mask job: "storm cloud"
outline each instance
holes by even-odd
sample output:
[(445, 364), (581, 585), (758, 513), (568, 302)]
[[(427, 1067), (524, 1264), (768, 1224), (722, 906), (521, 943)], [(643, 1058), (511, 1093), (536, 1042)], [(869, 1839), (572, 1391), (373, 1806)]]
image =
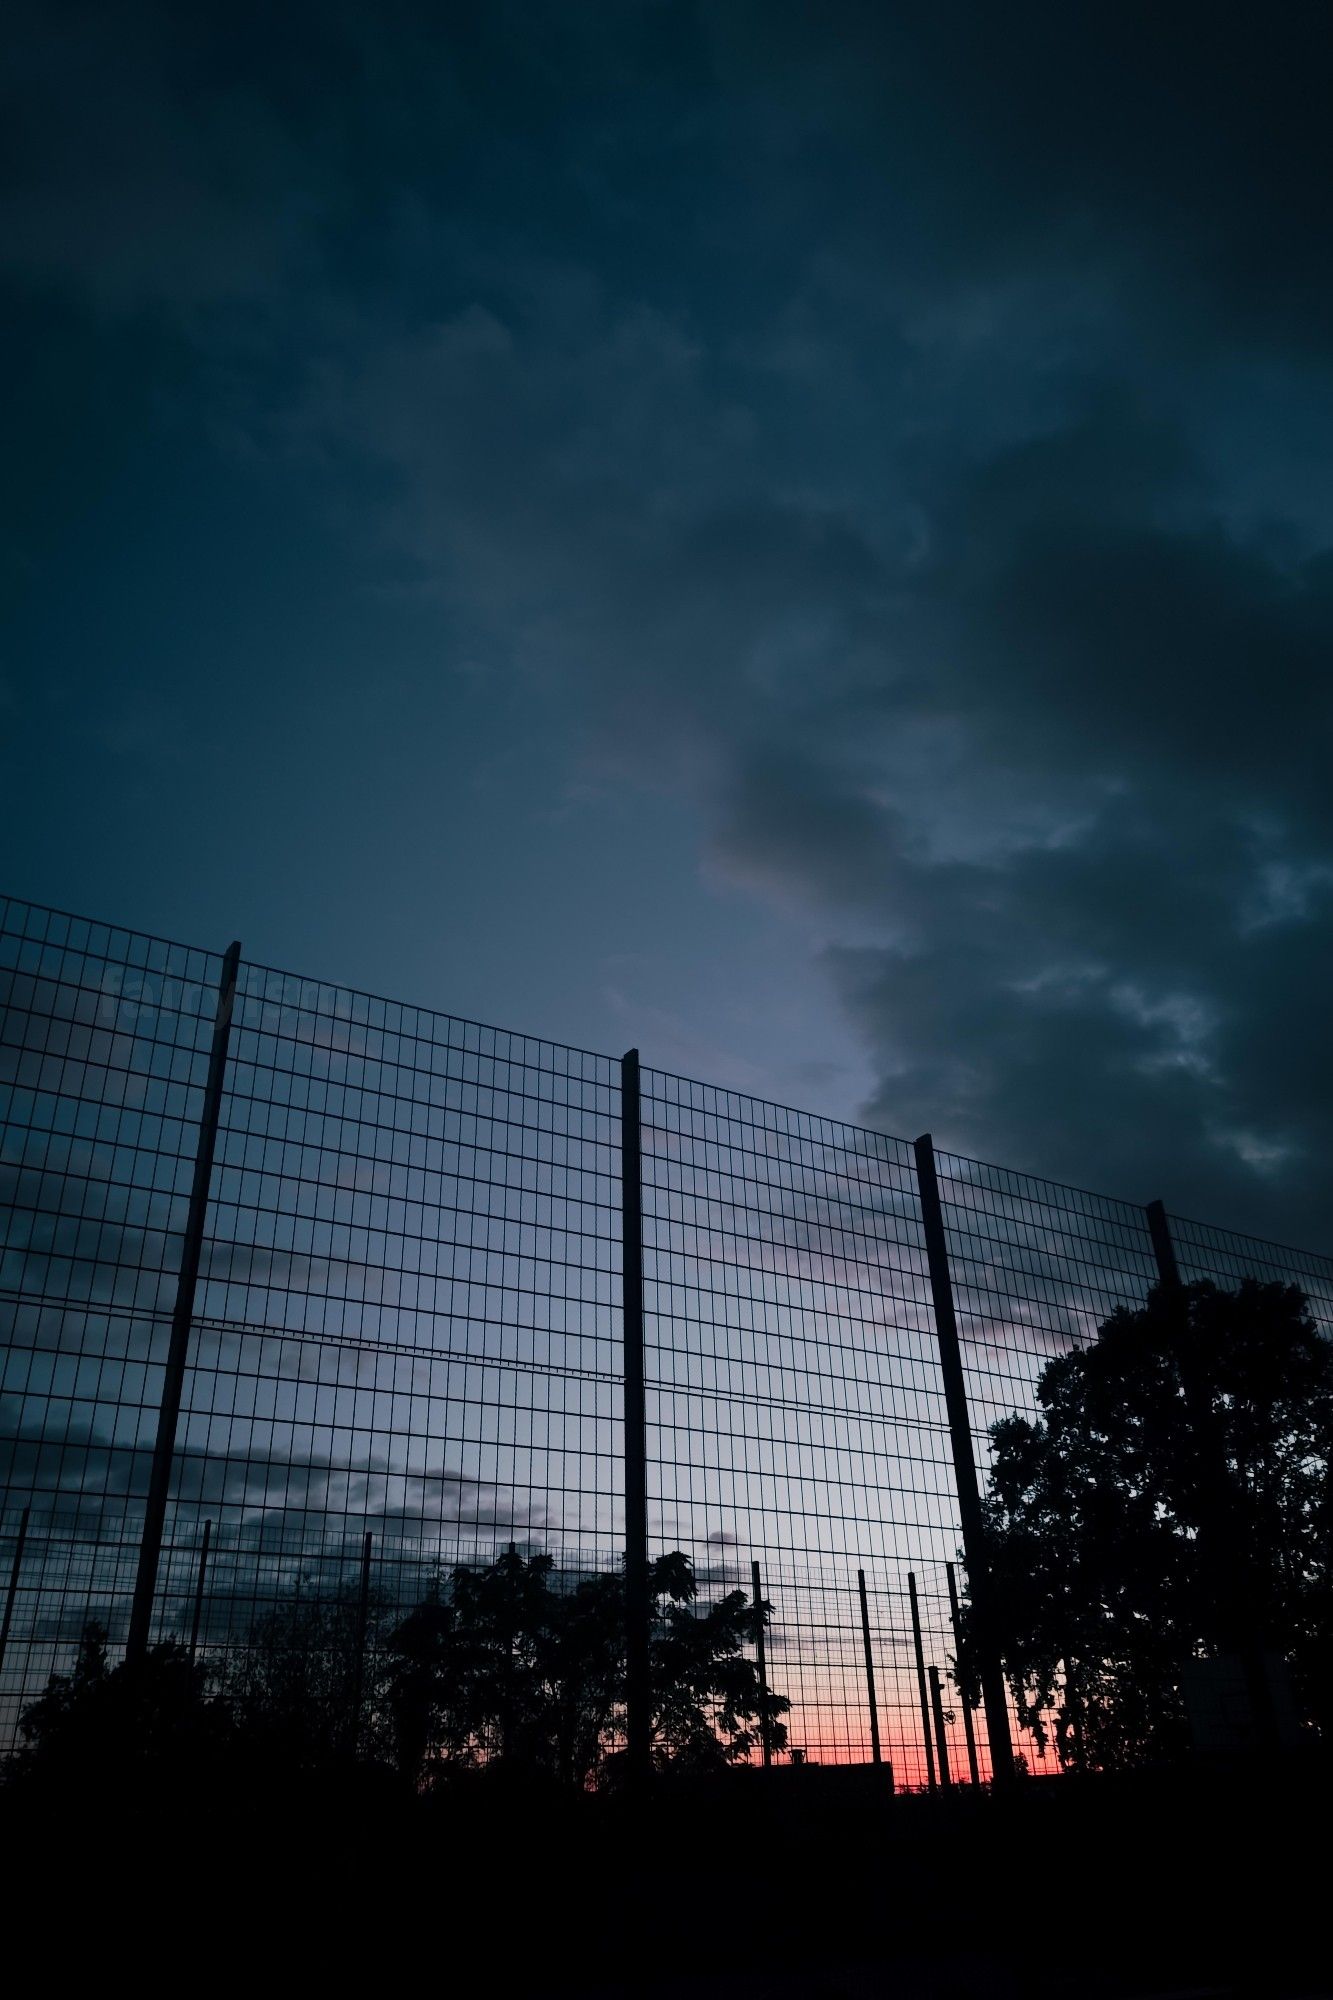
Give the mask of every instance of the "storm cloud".
[[(63, 368), (98, 371), (148, 433), (190, 441), (184, 489), (278, 481), (297, 547), (313, 518), (342, 552), (358, 592), (351, 640), (290, 671), (305, 722), (243, 752), (248, 813), (271, 852), (340, 780), (314, 768), (307, 731), (357, 757), (430, 758), (435, 778), (412, 828), (420, 903), (459, 846), (448, 803), (485, 771), (516, 805), (526, 741), (561, 778), (555, 849), (581, 825), (650, 867), (662, 812), (688, 827), (663, 947), (678, 964), (717, 958), (715, 908), (763, 910), (792, 966), (824, 981), (841, 1041), (823, 1049), (785, 1027), (756, 1060), (684, 984), (670, 1000), (686, 1046), (775, 1095), (828, 1058), (827, 1107), (965, 1151), (1291, 1240), (1327, 1243), (1333, 1096), (1327, 1013), (1333, 883), (1329, 666), (1333, 627), (1333, 290), (1328, 22), (1319, 9), (643, 5), (389, 8), (67, 11), (28, 20), (8, 123), (16, 168), (0, 216), (20, 344), (48, 356), (26, 449), (118, 487), (131, 445), (59, 431)], [(93, 629), (66, 644), (69, 702), (100, 718), (88, 762), (106, 805), (214, 730), (218, 676), (258, 737), (280, 693), (255, 665), (246, 624), (197, 655), (155, 632), (126, 701)], [(66, 503), (38, 497), (10, 537), (31, 597), (13, 667), (14, 741), (52, 754), (42, 626), (61, 568)], [(780, 1014), (769, 965), (738, 935), (718, 974), (753, 1017)], [(648, 974), (598, 966), (634, 1020), (661, 998)], [(567, 886), (558, 920), (581, 941), (608, 919)], [(544, 1026), (538, 976), (505, 1012)], [(335, 860), (309, 856), (316, 896), (337, 897)], [(203, 871), (239, 897), (219, 841)], [(410, 620), (411, 672), (383, 664)], [(137, 866), (127, 857), (120, 912), (133, 918)], [(503, 898), (485, 850), (467, 864)], [(200, 574), (223, 559), (200, 531)], [(590, 1036), (616, 1031), (589, 1001)]]

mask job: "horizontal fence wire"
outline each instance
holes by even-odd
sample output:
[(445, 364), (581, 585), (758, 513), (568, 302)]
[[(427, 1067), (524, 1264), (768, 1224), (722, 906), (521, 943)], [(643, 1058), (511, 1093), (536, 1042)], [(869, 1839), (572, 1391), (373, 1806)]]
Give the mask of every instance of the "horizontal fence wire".
[[(266, 1620), (296, 1604), (350, 1605), (372, 1536), (372, 1640), (455, 1566), (487, 1564), (509, 1548), (551, 1556), (560, 1588), (621, 1565), (625, 1535), (620, 1064), (611, 1058), (241, 961), (154, 1614), (154, 1637), (197, 1635), (206, 1660), (243, 1656)], [(969, 1775), (946, 1564), (965, 1593), (957, 1496), (913, 1148), (900, 1139), (646, 1068), (640, 1085), (649, 1556), (686, 1552), (703, 1606), (762, 1577), (770, 1686), (790, 1702), (786, 1757), (821, 1764), (867, 1763), (872, 1745), (858, 1573), (863, 1574), (882, 1751), (899, 1785), (924, 1786), (941, 1766), (923, 1726), (911, 1600), (915, 1593), (924, 1665), (944, 1682), (945, 1755), (955, 1783)], [(12, 901), (0, 903), (0, 1313), (0, 1587), (14, 1598), (0, 1688), (0, 1750), (51, 1673), (67, 1670), (88, 1621), (126, 1640), (223, 956)], [(940, 1152), (936, 1161), (978, 1473), (984, 1483), (991, 1423), (1032, 1403), (1045, 1361), (1088, 1339), (1116, 1306), (1141, 1304), (1157, 1275), (1145, 1213), (1133, 1205)], [(1321, 1325), (1333, 1332), (1333, 1261), (1173, 1218), (1181, 1274), (1231, 1284), (1247, 1274), (1301, 1284)], [(991, 1770), (981, 1714), (975, 1717), (979, 1773)]]

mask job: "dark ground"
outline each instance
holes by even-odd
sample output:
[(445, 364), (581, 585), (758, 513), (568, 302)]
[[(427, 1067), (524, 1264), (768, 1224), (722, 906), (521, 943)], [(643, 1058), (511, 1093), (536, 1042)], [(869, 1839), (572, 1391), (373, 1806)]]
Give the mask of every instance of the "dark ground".
[(638, 1810), (610, 1800), (561, 1801), (481, 1783), (454, 1798), (423, 1805), (361, 1780), (352, 1794), (203, 1797), (179, 1790), (157, 1798), (0, 1799), (7, 1959), (30, 1950), (38, 1982), (63, 1985), (91, 1971), (98, 1982), (294, 1990), (353, 1985), (389, 1992), (756, 2000), (765, 1995), (847, 2000), (957, 2000), (984, 1995), (1107, 2000), (1149, 1995), (1330, 1995), (1327, 1768), (1305, 1761), (1299, 1768), (1110, 1780), (1023, 1780), (1012, 1797), (879, 1798), (859, 1772), (784, 1769), (661, 1794)]

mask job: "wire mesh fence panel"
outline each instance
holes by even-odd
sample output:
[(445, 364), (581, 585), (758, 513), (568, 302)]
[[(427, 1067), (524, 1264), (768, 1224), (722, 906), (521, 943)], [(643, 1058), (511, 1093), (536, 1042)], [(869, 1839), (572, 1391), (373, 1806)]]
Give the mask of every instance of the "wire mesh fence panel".
[[(620, 1066), (612, 1059), (243, 962), (231, 1026), (151, 1634), (189, 1639), (221, 1666), (303, 1603), (381, 1620), (419, 1600), (441, 1571), (517, 1551), (550, 1555), (559, 1590), (620, 1565), (626, 1539)], [(984, 1723), (959, 1705), (950, 1583), (965, 1593), (954, 1464), (914, 1148), (886, 1135), (645, 1068), (640, 1108), (649, 1554), (691, 1557), (702, 1608), (759, 1577), (773, 1614), (764, 1641), (769, 1688), (790, 1702), (786, 1756), (829, 1765), (872, 1757), (871, 1685), (882, 1757), (909, 1786), (990, 1774)], [(0, 904), (0, 1315), (0, 1592), (7, 1620), (0, 1678), (0, 1750), (52, 1671), (67, 1669), (90, 1620), (120, 1649), (128, 1631), (223, 961), (220, 955), (8, 901)], [(979, 1480), (984, 1484), (993, 1421), (1028, 1413), (1046, 1360), (1090, 1339), (1117, 1305), (1139, 1306), (1158, 1275), (1146, 1214), (1134, 1205), (939, 1152), (939, 1198)], [(1181, 1277), (1295, 1281), (1333, 1333), (1333, 1261), (1177, 1218), (1171, 1225)]]
[[(984, 1490), (992, 1455), (991, 1426), (1012, 1414), (1035, 1416), (1037, 1383), (1048, 1361), (1094, 1339), (1102, 1323), (1119, 1307), (1140, 1308), (1158, 1275), (1145, 1211), (1133, 1204), (941, 1151), (937, 1167), (979, 1482)], [(1019, 1727), (1017, 1712), (1011, 1706), (1011, 1729), (1016, 1749), (1040, 1770), (1048, 1753)]]
[(611, 1532), (619, 1496), (618, 1109), (614, 1066), (604, 1058), (253, 967), (244, 968), (215, 1172), (197, 1349), (181, 1438), (178, 1501), (199, 1513), (234, 1504), (256, 1523), (277, 1512), (288, 1526), (342, 1520), (353, 1537), (367, 1524), (409, 1524), (478, 1559), (513, 1539), (572, 1553)]
[[(585, 1551), (620, 1537), (619, 1107), (615, 1066), (604, 1058), (251, 965), (241, 967), (152, 1631), (180, 1636), (191, 1620), (203, 1521), (217, 1534), (207, 1634), (240, 1636), (305, 1573), (356, 1560), (365, 1529), (429, 1535), (440, 1561), (485, 1560), (510, 1541), (554, 1551), (577, 1567)], [(126, 1631), (221, 958), (8, 903), (0, 920), (5, 987), (5, 1521), (27, 1505), (32, 1519), (3, 1674), (4, 1734), (93, 1617), (120, 1643)]]
[(1298, 1250), (1174, 1216), (1170, 1218), (1171, 1236), (1181, 1279), (1188, 1283), (1206, 1279), (1228, 1290), (1247, 1277), (1266, 1283), (1295, 1284), (1305, 1294), (1311, 1316), (1324, 1333), (1333, 1337), (1333, 1258)]
[[(0, 1290), (4, 1313), (3, 1447), (6, 1524), (15, 1534), (17, 1511), (26, 1504), (33, 1514), (0, 1686), (0, 1741), (9, 1740), (20, 1705), (65, 1655), (89, 1614), (115, 1622), (127, 1612), (139, 1539), (121, 1528), (127, 1497), (146, 1492), (212, 1029), (221, 956), (7, 901), (0, 908), (4, 1211)], [(39, 1560), (41, 1522), (53, 1513), (72, 1526), (73, 1537), (47, 1575)]]
[[(654, 1551), (680, 1547), (693, 1557), (700, 1581), (748, 1588), (755, 1559), (774, 1618), (768, 1641), (774, 1689), (790, 1698), (789, 1741), (812, 1762), (861, 1762), (869, 1758), (869, 1715), (856, 1584), (857, 1569), (895, 1577), (915, 1562), (943, 1563), (957, 1552), (958, 1528), (911, 1150), (900, 1141), (661, 1073), (644, 1071), (642, 1100), (646, 1375), (648, 1383), (650, 1534)], [(903, 1660), (893, 1647), (878, 1662), (890, 1708), (898, 1701)]]
[(942, 1152), (936, 1156), (972, 1424), (981, 1474), (989, 1464), (990, 1425), (1011, 1413), (1031, 1414), (1036, 1383), (1049, 1360), (1094, 1338), (1101, 1324), (1120, 1306), (1140, 1307), (1158, 1276), (1144, 1210), (1128, 1203)]

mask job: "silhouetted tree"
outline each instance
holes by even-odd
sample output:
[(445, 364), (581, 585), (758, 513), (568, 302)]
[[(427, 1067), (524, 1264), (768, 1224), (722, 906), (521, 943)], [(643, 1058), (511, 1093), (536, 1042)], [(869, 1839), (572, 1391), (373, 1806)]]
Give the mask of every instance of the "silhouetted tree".
[(21, 1715), (18, 1747), (6, 1774), (8, 1781), (120, 1795), (164, 1778), (198, 1777), (218, 1765), (231, 1736), (228, 1708), (211, 1693), (204, 1672), (192, 1663), (187, 1650), (172, 1640), (152, 1647), (141, 1664), (110, 1666), (105, 1630), (91, 1621), (83, 1630), (75, 1663), (68, 1674), (52, 1674), (44, 1691)]
[(772, 1608), (766, 1603), (752, 1604), (743, 1590), (732, 1590), (702, 1612), (692, 1609), (697, 1593), (692, 1567), (684, 1554), (675, 1551), (650, 1566), (655, 1611), (651, 1658), (655, 1738), (658, 1762), (708, 1770), (741, 1760), (761, 1744), (765, 1724), (771, 1751), (784, 1749), (788, 1735), (781, 1717), (790, 1710), (790, 1701), (769, 1691), (766, 1709), (756, 1664), (742, 1649), (755, 1641)]
[(459, 1566), (389, 1634), (386, 1704), (393, 1721), (399, 1769), (413, 1777), (427, 1760), (465, 1766), (482, 1764), (543, 1774), (577, 1787), (592, 1770), (619, 1691), (621, 1660), (619, 1579), (605, 1574), (581, 1579), (565, 1590), (553, 1587), (553, 1561), (548, 1555), (524, 1556), (512, 1547), (488, 1566)]
[[(393, 1722), (399, 1767), (409, 1777), (434, 1765), (486, 1765), (541, 1775), (574, 1789), (586, 1786), (606, 1758), (624, 1699), (624, 1583), (620, 1572), (600, 1573), (557, 1588), (550, 1556), (523, 1556), (512, 1548), (488, 1567), (459, 1567), (389, 1635), (385, 1703)], [(695, 1581), (688, 1559), (677, 1552), (650, 1565), (654, 1613), (651, 1659), (655, 1729), (659, 1761), (718, 1765), (744, 1756), (758, 1739), (762, 1698), (755, 1664), (742, 1651), (755, 1634), (757, 1613), (740, 1590), (700, 1612), (694, 1611)], [(785, 1743), (785, 1698), (769, 1696), (769, 1741), (775, 1749)]]
[[(549, 1555), (523, 1556), (512, 1548), (488, 1566), (458, 1566), (382, 1638), (383, 1608), (373, 1603), (365, 1644), (354, 1590), (331, 1599), (297, 1593), (265, 1612), (231, 1656), (199, 1667), (175, 1641), (156, 1646), (138, 1665), (109, 1666), (104, 1631), (89, 1625), (71, 1672), (55, 1676), (21, 1720), (22, 1742), (11, 1776), (121, 1785), (136, 1775), (200, 1776), (209, 1761), (233, 1785), (333, 1777), (340, 1786), (358, 1763), (364, 1779), (391, 1761), (413, 1787), (438, 1772), (481, 1765), (577, 1791), (616, 1766), (611, 1746), (623, 1725), (625, 1592), (620, 1571), (577, 1577), (561, 1587)], [(785, 1698), (769, 1695), (766, 1712), (755, 1664), (745, 1653), (767, 1611), (736, 1590), (699, 1611), (692, 1567), (675, 1553), (650, 1566), (654, 1611), (651, 1663), (657, 1756), (663, 1765), (721, 1766), (749, 1753), (766, 1719), (772, 1748), (785, 1744)]]
[[(1333, 1428), (1333, 1345), (1317, 1331), (1298, 1288), (1247, 1281), (1234, 1294), (1205, 1283), (1152, 1293), (1144, 1309), (1113, 1313), (1092, 1344), (1048, 1363), (1037, 1386), (1038, 1420), (1010, 1416), (991, 1427), (994, 1450), (985, 1515), (999, 1639), (1024, 1724), (1044, 1743), (1043, 1711), (1054, 1711), (1058, 1753), (1067, 1765), (1101, 1770), (1171, 1753), (1187, 1736), (1179, 1680), (1186, 1661), (1219, 1653), (1271, 1649), (1289, 1658), (1306, 1715), (1326, 1727), (1330, 1719), (1330, 1636), (1333, 1631), (1333, 1507), (1329, 1473)], [(960, 1679), (969, 1682), (967, 1627)]]
[(220, 1684), (248, 1753), (294, 1771), (317, 1771), (358, 1755), (371, 1759), (383, 1749), (383, 1659), (375, 1630), (382, 1610), (375, 1599), (363, 1648), (354, 1589), (350, 1585), (332, 1598), (301, 1591), (272, 1606), (251, 1628), (245, 1646), (236, 1650), (219, 1671)]

